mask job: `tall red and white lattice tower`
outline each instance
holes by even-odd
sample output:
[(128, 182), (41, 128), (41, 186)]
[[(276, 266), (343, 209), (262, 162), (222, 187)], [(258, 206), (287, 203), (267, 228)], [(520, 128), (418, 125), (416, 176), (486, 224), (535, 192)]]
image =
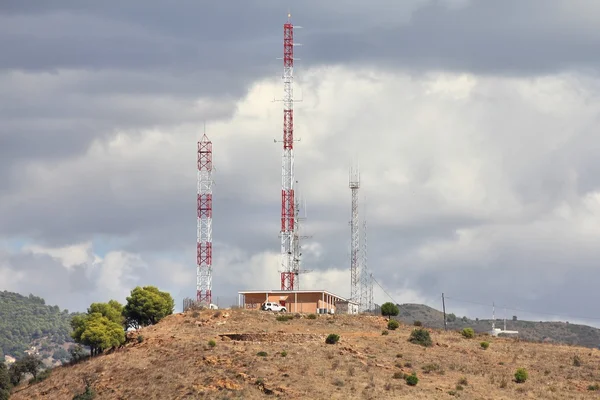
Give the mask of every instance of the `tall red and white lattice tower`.
[(212, 303), (212, 182), (212, 171), (213, 167), (212, 160), (212, 143), (204, 133), (202, 139), (198, 143), (198, 158), (197, 165), (198, 169), (197, 198), (197, 302), (209, 305)]
[(294, 192), (294, 156), (293, 152), (294, 134), (293, 96), (294, 36), (294, 27), (291, 22), (289, 13), (288, 20), (284, 25), (284, 37), (283, 41), (284, 49), (283, 62), (284, 66), (283, 77), (284, 88), (283, 107), (283, 139), (282, 172), (281, 213), (281, 290), (293, 290), (295, 286), (295, 279), (293, 246), (294, 236), (296, 226), (295, 222), (296, 218)]

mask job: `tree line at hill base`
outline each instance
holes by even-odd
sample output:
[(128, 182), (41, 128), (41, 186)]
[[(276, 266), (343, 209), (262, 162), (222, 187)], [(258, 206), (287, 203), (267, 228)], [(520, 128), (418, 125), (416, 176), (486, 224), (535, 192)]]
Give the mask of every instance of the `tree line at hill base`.
[[(97, 355), (111, 348), (117, 347), (125, 343), (126, 337), (125, 333), (128, 328), (137, 328), (154, 324), (173, 313), (175, 304), (171, 295), (153, 286), (136, 287), (127, 298), (125, 306), (114, 300), (104, 303), (92, 303), (88, 308), (86, 313), (75, 315), (71, 318), (70, 323), (72, 330), (70, 337), (80, 345), (71, 349), (71, 362), (75, 363), (87, 357), (86, 352), (82, 346), (89, 347), (91, 357)], [(30, 383), (43, 378), (49, 374), (49, 370), (40, 373), (43, 363), (38, 356), (28, 354), (7, 367), (4, 363), (0, 362), (0, 400), (5, 400), (9, 398), (11, 388), (19, 385), (25, 376), (29, 373), (33, 378)]]

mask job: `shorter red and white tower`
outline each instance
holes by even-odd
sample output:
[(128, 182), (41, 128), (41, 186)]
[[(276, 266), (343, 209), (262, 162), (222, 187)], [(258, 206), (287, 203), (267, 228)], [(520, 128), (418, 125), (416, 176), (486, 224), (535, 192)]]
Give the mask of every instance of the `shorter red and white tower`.
[(197, 164), (198, 172), (197, 195), (197, 302), (209, 305), (212, 303), (212, 182), (212, 171), (213, 167), (212, 160), (212, 143), (204, 133), (202, 139), (198, 143), (198, 159)]

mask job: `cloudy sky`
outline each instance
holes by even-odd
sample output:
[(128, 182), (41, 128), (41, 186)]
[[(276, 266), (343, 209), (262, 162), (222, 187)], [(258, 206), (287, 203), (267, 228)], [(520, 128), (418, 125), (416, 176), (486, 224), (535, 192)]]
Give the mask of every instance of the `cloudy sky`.
[[(204, 121), (214, 147), (214, 292), (222, 306), (235, 302), (238, 289), (278, 288), (281, 146), (282, 110), (273, 99), (282, 97), (282, 29), (290, 5), (297, 31), (296, 97), (296, 168), (298, 191), (307, 204), (304, 268), (314, 271), (302, 276), (302, 288), (324, 288), (341, 295), (349, 295), (349, 241), (350, 195), (347, 172), (352, 159), (361, 162), (361, 211), (368, 221), (368, 264), (377, 279), (396, 302), (420, 302), (441, 308), (440, 296), (523, 309), (520, 319), (565, 319), (598, 325), (598, 313), (600, 269), (600, 138), (597, 133), (600, 114), (600, 29), (600, 4), (584, 0), (478, 0), (277, 1), (273, 0), (175, 1), (2, 0), (0, 8), (0, 289), (33, 293), (70, 310), (83, 310), (91, 301), (124, 300), (131, 287), (152, 283), (171, 292), (178, 301), (195, 293), (196, 142), (202, 134)], [(448, 309), (460, 315), (487, 317), (491, 308), (448, 299)], [(377, 286), (376, 302), (390, 300)]]

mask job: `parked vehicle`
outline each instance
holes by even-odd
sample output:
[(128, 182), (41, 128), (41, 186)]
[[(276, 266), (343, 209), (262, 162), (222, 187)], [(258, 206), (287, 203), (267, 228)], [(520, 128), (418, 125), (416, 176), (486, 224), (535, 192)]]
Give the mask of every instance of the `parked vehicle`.
[(274, 302), (266, 302), (261, 304), (261, 310), (265, 311), (282, 312), (287, 312), (287, 311), (286, 307)]

